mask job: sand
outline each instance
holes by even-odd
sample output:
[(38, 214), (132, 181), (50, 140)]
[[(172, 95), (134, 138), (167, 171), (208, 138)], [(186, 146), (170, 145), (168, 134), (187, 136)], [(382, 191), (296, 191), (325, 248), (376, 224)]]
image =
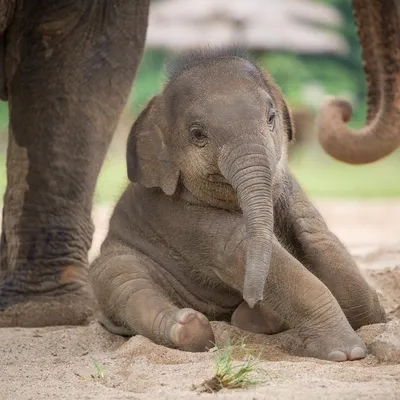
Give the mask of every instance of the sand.
[[(215, 352), (203, 353), (188, 353), (157, 346), (140, 335), (129, 339), (110, 334), (95, 322), (83, 327), (55, 327), (26, 329), (16, 328), (0, 329), (0, 399), (199, 399), (341, 399), (400, 399), (400, 200), (363, 202), (355, 201), (324, 201), (315, 202), (332, 230), (341, 238), (354, 256), (367, 279), (377, 290), (390, 319), (389, 323), (363, 327), (359, 332), (368, 345), (369, 354), (364, 360), (344, 363), (334, 363), (316, 359), (291, 356), (279, 346), (284, 336), (247, 335), (247, 347), (262, 352), (259, 365), (265, 372), (257, 376), (263, 381), (255, 387), (245, 389), (225, 390), (212, 394), (198, 394), (192, 387), (213, 376), (216, 356)], [(93, 246), (90, 254), (91, 258), (96, 254), (107, 229), (110, 207), (97, 207), (94, 211), (96, 230)], [(218, 345), (222, 345), (228, 336), (234, 339), (241, 336), (242, 332), (224, 323), (213, 323)], [(96, 370), (95, 362), (102, 366)], [(235, 357), (241, 358), (240, 351)]]

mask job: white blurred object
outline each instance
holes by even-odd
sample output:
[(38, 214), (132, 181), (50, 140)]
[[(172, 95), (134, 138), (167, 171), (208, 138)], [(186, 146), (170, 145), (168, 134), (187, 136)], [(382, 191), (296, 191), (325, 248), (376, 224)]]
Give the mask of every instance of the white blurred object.
[(169, 50), (180, 51), (203, 45), (222, 46), (236, 45), (254, 50), (287, 50), (303, 53), (324, 53), (345, 54), (348, 50), (348, 46), (339, 34), (326, 28), (338, 28), (342, 22), (340, 13), (332, 7), (310, 0), (163, 0), (152, 4), (150, 10), (149, 25), (146, 44), (150, 47), (164, 48)]
[[(312, 108), (318, 110), (323, 102), (329, 98), (332, 97), (320, 83), (316, 81), (303, 85), (302, 90), (302, 98), (303, 104)], [(338, 97), (346, 100), (350, 102), (355, 109), (358, 105), (357, 98), (353, 92), (347, 91), (341, 91), (343, 92), (336, 93), (334, 97)]]

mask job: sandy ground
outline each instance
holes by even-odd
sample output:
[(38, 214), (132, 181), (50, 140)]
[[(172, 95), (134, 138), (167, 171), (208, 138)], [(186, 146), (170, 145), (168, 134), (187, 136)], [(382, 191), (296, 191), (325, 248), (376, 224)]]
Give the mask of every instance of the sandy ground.
[[(365, 360), (337, 364), (315, 359), (290, 356), (279, 347), (279, 336), (248, 335), (248, 347), (262, 350), (260, 366), (266, 371), (262, 383), (250, 389), (224, 390), (216, 394), (197, 394), (191, 386), (213, 377), (216, 353), (192, 354), (160, 347), (140, 336), (127, 339), (109, 334), (96, 323), (83, 327), (58, 327), (35, 329), (0, 329), (0, 399), (193, 399), (197, 398), (246, 399), (400, 399), (400, 200), (364, 202), (352, 201), (323, 201), (315, 202), (330, 226), (348, 247), (368, 280), (377, 290), (390, 317), (389, 323), (364, 327), (359, 332), (368, 345), (369, 354)], [(106, 231), (110, 211), (110, 207), (97, 207), (94, 211), (96, 230), (91, 257), (96, 254)], [(227, 336), (237, 338), (242, 333), (223, 323), (213, 323), (218, 343), (223, 343)], [(102, 374), (98, 374), (94, 360), (102, 365)]]

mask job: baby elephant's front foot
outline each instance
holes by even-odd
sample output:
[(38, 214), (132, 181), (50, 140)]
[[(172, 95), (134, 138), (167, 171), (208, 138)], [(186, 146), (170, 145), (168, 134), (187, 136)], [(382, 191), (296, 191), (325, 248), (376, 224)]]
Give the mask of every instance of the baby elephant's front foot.
[(358, 360), (364, 358), (366, 355), (366, 350), (365, 346), (360, 346), (362, 345), (358, 344), (351, 348), (347, 347), (342, 347), (342, 349), (338, 350), (334, 350), (330, 352), (328, 356), (328, 360), (337, 362), (348, 361)]
[(303, 340), (307, 355), (338, 362), (358, 360), (366, 357), (366, 347), (362, 340), (346, 321), (342, 321), (330, 327), (321, 327), (310, 325), (299, 330), (300, 336)]
[(208, 319), (201, 313), (189, 308), (177, 310), (172, 317), (173, 322), (169, 329), (168, 335), (176, 348), (184, 351), (195, 352), (199, 352), (206, 351), (214, 346), (215, 338), (211, 325)]

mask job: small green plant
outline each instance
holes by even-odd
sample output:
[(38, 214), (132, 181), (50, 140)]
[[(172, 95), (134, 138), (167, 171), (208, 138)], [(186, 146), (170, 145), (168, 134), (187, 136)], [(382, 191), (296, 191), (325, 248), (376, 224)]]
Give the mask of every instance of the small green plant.
[(96, 370), (97, 375), (96, 376), (92, 375), (93, 378), (104, 379), (104, 366), (99, 363), (99, 362), (94, 359), (93, 358), (93, 362)]
[[(258, 367), (259, 361), (259, 356), (254, 356), (253, 352), (246, 348), (244, 341), (243, 339), (240, 345), (231, 345), (229, 339), (227, 343), (223, 348), (217, 349), (216, 366), (216, 371), (214, 376), (210, 379), (203, 382), (197, 389), (202, 392), (214, 393), (224, 388), (230, 389), (243, 388), (255, 385), (263, 381), (254, 376), (256, 372), (266, 372)], [(245, 352), (245, 356), (243, 362), (235, 362), (233, 359), (233, 351), (238, 349), (240, 353)]]

